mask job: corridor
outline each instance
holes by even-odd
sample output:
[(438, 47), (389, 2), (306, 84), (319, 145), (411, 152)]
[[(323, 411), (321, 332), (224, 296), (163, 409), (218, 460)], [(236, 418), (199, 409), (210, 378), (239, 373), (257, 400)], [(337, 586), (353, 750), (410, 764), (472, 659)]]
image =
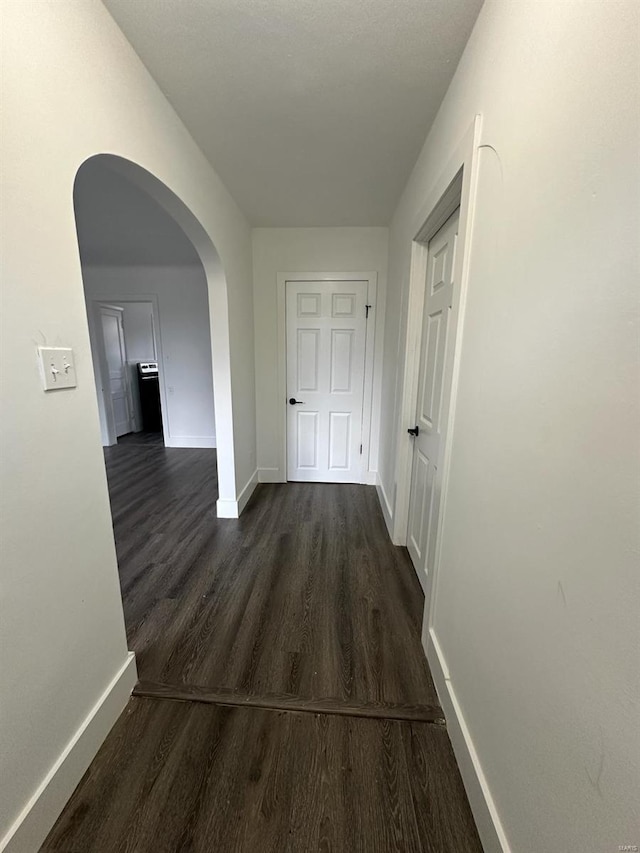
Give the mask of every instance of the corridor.
[(239, 521), (215, 518), (216, 451), (167, 448), (131, 438), (105, 450), (129, 648), (136, 652), (140, 682), (132, 698), (42, 848), (50, 853), (197, 851), (380, 851), (481, 851), (480, 845), (420, 641), (422, 591), (405, 551), (390, 544), (374, 488), (362, 486), (289, 484), (260, 485)]

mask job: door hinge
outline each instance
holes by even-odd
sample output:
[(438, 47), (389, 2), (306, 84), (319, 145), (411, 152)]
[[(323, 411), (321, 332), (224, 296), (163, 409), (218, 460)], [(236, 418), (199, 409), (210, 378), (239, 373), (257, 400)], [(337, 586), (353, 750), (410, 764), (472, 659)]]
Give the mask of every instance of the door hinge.
[(366, 306), (365, 304), (366, 314), (366, 319), (368, 319), (369, 313), (369, 311), (373, 306), (369, 304), (367, 304)]
[(362, 454), (363, 450), (363, 446), (364, 445), (360, 444), (360, 454)]

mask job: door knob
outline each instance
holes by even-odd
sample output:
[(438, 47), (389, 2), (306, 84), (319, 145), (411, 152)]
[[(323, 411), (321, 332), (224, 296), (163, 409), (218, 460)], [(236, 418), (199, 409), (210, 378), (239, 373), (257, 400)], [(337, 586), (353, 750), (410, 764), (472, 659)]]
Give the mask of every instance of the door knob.
[(289, 404), (292, 405), (297, 405), (304, 404), (304, 401), (298, 401), (293, 397), (289, 399)]
[(410, 428), (406, 431), (411, 435), (414, 436), (418, 436), (419, 434), (419, 427), (417, 424), (414, 428)]

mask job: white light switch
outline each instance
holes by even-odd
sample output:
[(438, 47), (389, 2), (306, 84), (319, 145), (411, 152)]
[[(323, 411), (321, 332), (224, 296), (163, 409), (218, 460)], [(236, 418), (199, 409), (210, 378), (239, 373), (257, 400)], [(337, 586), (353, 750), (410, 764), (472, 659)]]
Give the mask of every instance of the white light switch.
[(73, 354), (73, 350), (69, 348), (55, 347), (38, 347), (39, 359), (44, 390), (52, 390), (75, 387), (77, 386)]

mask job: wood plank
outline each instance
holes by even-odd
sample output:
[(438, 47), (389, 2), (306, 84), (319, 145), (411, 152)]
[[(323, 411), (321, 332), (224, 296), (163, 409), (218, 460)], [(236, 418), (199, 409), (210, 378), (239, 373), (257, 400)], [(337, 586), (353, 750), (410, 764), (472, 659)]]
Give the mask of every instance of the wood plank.
[(43, 845), (42, 853), (175, 853), (180, 850), (195, 853), (295, 853), (317, 850), (345, 853), (481, 853), (481, 847), (445, 729), (428, 724), (209, 705), (202, 703), (133, 698)]
[(266, 694), (258, 695), (221, 688), (217, 689), (192, 685), (174, 685), (140, 680), (132, 692), (139, 697), (198, 702), (210, 704), (286, 711), (380, 719), (400, 720), (410, 722), (420, 722), (445, 725), (440, 706), (431, 706), (387, 703), (359, 703), (330, 698), (306, 699), (290, 694)]

